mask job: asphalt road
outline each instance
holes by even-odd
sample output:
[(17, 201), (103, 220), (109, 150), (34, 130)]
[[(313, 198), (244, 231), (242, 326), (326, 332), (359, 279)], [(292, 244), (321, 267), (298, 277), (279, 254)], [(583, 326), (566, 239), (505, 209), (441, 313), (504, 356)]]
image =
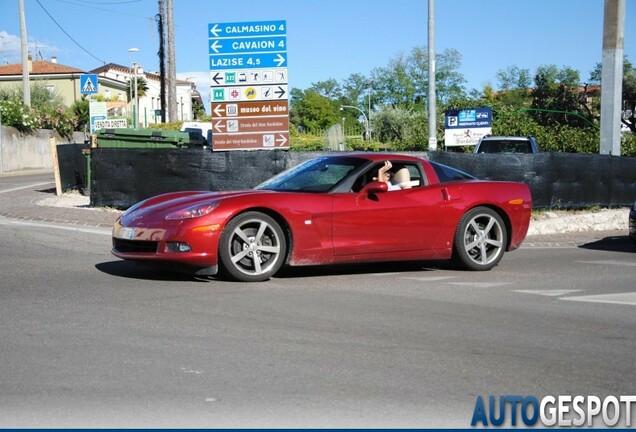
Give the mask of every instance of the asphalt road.
[(245, 284), (156, 273), (116, 259), (109, 254), (110, 240), (107, 230), (56, 226), (0, 218), (0, 427), (433, 427), (438, 426), (469, 427), (477, 395), (609, 395), (634, 394), (636, 331), (636, 250), (625, 236), (612, 237), (582, 246), (525, 247), (506, 255), (498, 268), (482, 273), (455, 271), (443, 263), (396, 264), (295, 269), (265, 283)]

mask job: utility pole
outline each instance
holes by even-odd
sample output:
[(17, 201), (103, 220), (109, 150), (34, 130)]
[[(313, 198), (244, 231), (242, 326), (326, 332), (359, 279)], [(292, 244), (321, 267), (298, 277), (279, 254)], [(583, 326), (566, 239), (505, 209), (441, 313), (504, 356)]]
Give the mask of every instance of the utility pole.
[(437, 147), (436, 128), (437, 128), (436, 113), (436, 91), (435, 82), (436, 78), (435, 63), (435, 30), (434, 7), (434, 0), (428, 0), (428, 84), (428, 118), (429, 140), (429, 150), (436, 151)]
[(25, 17), (24, 0), (19, 0), (19, 11), (20, 23), (21, 45), (22, 67), (22, 75), (23, 93), (24, 105), (30, 107), (31, 105), (29, 73), (28, 44), (26, 29)]
[(603, 45), (602, 58), (601, 91), (601, 118), (600, 141), (600, 153), (621, 156), (620, 144), (621, 137), (620, 130), (623, 66), (624, 38), (625, 0), (605, 0), (604, 5)]
[(173, 0), (166, 0), (166, 15), (167, 19), (166, 28), (168, 52), (167, 54), (168, 74), (167, 87), (168, 85), (168, 98), (167, 102), (168, 106), (168, 118), (169, 122), (174, 122), (178, 120), (177, 108), (176, 85), (176, 73), (175, 50), (174, 25), (173, 10)]
[(159, 11), (158, 18), (159, 48), (158, 57), (159, 55), (160, 75), (160, 96), (161, 118), (162, 123), (166, 123), (166, 91), (165, 56), (165, 39), (164, 35), (165, 11), (165, 4), (164, 0), (158, 0)]

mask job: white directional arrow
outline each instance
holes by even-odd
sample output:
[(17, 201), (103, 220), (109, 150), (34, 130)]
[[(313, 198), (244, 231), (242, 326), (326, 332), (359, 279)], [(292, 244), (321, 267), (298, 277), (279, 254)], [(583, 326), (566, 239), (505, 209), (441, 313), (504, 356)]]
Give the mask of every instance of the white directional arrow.
[(218, 117), (222, 117), (222, 113), (226, 112), (222, 105), (216, 105), (213, 111), (217, 118)]
[(274, 60), (277, 64), (278, 67), (280, 67), (285, 63), (285, 59), (281, 54), (277, 54), (277, 58)]
[(218, 132), (222, 132), (225, 128), (225, 126), (221, 120), (218, 120), (214, 125), (214, 129)]
[(216, 39), (212, 45), (211, 44), (211, 49), (216, 53), (218, 53), (220, 48), (224, 47), (219, 43), (218, 39), (217, 41)]
[(281, 147), (285, 145), (287, 141), (287, 139), (284, 135), (280, 134), (279, 133), (279, 138), (276, 139), (276, 142), (281, 144), (278, 145), (281, 146)]
[(214, 26), (210, 31), (214, 37), (218, 37), (219, 33), (221, 29), (219, 28), (218, 24), (215, 24)]
[(558, 297), (582, 291), (580, 290), (568, 290), (564, 289), (560, 290), (512, 290), (515, 292), (525, 294), (531, 294), (552, 297)]

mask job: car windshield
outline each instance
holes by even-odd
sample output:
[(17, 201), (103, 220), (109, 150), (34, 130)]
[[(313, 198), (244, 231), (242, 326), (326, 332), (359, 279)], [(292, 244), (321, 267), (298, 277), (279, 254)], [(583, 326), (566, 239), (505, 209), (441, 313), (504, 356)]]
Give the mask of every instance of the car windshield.
[(330, 191), (346, 178), (353, 171), (367, 162), (365, 159), (349, 157), (319, 157), (321, 158), (312, 159), (281, 173), (259, 185), (254, 189), (263, 190), (305, 192), (321, 193)]
[(532, 148), (529, 141), (515, 140), (489, 140), (487, 141), (483, 140), (479, 147), (479, 153), (532, 153)]
[(464, 180), (476, 180), (476, 177), (459, 170), (450, 167), (442, 164), (430, 161), (439, 179), (440, 183), (445, 183), (453, 181)]

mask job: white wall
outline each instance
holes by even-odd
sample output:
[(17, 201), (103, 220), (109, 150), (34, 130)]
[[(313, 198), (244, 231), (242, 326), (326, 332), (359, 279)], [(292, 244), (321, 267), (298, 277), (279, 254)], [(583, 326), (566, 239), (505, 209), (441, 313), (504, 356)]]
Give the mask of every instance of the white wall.
[[(58, 144), (70, 142), (69, 140), (61, 138), (55, 132), (48, 130), (38, 130), (31, 134), (23, 134), (13, 127), (6, 127), (2, 126), (0, 129), (0, 173), (8, 173), (26, 170), (47, 169), (53, 170), (50, 138), (55, 137)], [(76, 143), (80, 143), (84, 142), (84, 134), (80, 132), (75, 132), (73, 138), (72, 142)]]
[[(160, 82), (153, 73), (151, 77), (140, 71), (139, 76), (143, 76), (148, 86), (146, 96), (139, 98), (138, 126), (144, 127), (161, 122), (161, 116), (155, 116), (155, 110), (160, 109)], [(176, 94), (177, 102), (177, 119), (167, 121), (189, 121), (193, 119), (192, 108), (192, 91), (190, 83), (177, 84)], [(119, 81), (126, 82), (131, 76), (134, 81), (134, 76), (124, 71), (112, 69), (102, 74), (102, 75)], [(132, 104), (128, 112), (132, 113)]]

